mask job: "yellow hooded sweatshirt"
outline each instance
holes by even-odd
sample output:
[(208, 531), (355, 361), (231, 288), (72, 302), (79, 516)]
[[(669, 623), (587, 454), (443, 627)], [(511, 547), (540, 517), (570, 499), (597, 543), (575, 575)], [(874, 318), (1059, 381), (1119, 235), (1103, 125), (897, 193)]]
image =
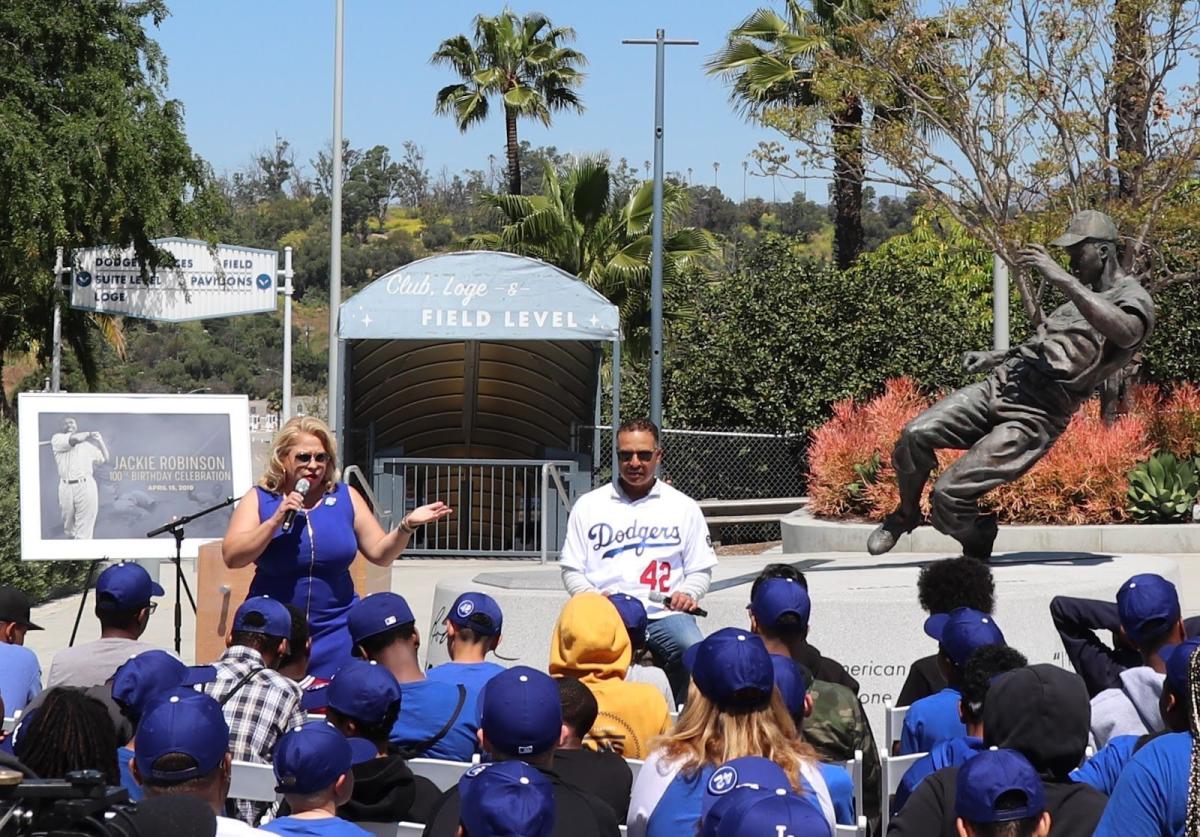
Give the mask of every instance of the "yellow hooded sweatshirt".
[(560, 613), (552, 640), (549, 670), (551, 676), (576, 678), (588, 686), (598, 702), (598, 717), (583, 743), (590, 748), (615, 752), (626, 758), (645, 759), (649, 751), (648, 743), (651, 738), (667, 731), (669, 726), (669, 711), (663, 696), (654, 685), (626, 682), (624, 678), (631, 661), (631, 646), (627, 631), (616, 608), (602, 594), (582, 593), (571, 598)]

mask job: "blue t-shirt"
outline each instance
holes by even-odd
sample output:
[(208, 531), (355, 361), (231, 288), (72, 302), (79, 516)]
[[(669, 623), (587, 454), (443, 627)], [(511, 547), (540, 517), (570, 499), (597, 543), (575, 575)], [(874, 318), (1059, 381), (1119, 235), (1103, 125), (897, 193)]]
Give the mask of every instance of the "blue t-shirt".
[[(456, 685), (429, 679), (400, 684), (402, 696), (400, 714), (390, 736), (391, 743), (403, 747), (412, 747), (435, 736), (449, 721), (458, 705), (459, 689)], [(449, 730), (437, 743), (417, 756), (464, 762), (470, 761), (477, 748), (476, 728), (478, 720), (468, 712), (469, 693)]]
[(1184, 837), (1192, 741), (1190, 733), (1173, 733), (1158, 737), (1144, 746), (1136, 753), (1123, 770), (1094, 835), (1098, 837)]
[(827, 786), (831, 799), (835, 816), (835, 822), (839, 825), (856, 825), (856, 813), (854, 801), (854, 791), (853, 780), (850, 774), (842, 765), (819, 762), (817, 766)]
[(467, 700), (463, 711), (472, 722), (472, 731), (478, 728), (477, 723), (479, 715), (478, 700), (484, 686), (491, 678), (506, 670), (503, 666), (487, 661), (476, 663), (467, 663), (447, 662), (428, 670), (426, 674), (427, 679), (454, 685), (463, 684), (467, 690)]
[(261, 831), (283, 835), (295, 835), (301, 837), (371, 837), (371, 833), (350, 822), (337, 817), (313, 819), (304, 819), (289, 816), (279, 818), (259, 827)]
[(1093, 755), (1089, 760), (1068, 775), (1073, 782), (1089, 784), (1106, 795), (1111, 796), (1125, 767), (1132, 757), (1139, 737), (1134, 735), (1112, 737), (1105, 746)]
[(911, 765), (902, 778), (896, 792), (892, 812), (893, 816), (898, 813), (911, 795), (924, 779), (943, 768), (962, 764), (978, 753), (986, 748), (980, 738), (965, 736), (944, 741), (933, 748), (928, 754)]
[(715, 767), (708, 765), (690, 775), (681, 772), (674, 777), (647, 820), (646, 837), (673, 837), (695, 834), (697, 823), (700, 818), (705, 790)]
[(32, 650), (23, 646), (0, 643), (0, 694), (3, 698), (5, 716), (11, 717), (15, 711), (24, 710), (28, 703), (41, 692), (41, 672), (37, 657)]
[(952, 738), (965, 737), (967, 730), (959, 716), (960, 692), (953, 688), (947, 687), (938, 692), (913, 703), (906, 714), (901, 735), (900, 755), (931, 752), (936, 745)]
[(143, 796), (142, 788), (135, 780), (130, 766), (135, 754), (133, 750), (126, 747), (118, 747), (117, 752), (117, 758), (120, 774), (121, 785), (128, 793), (130, 801), (136, 802), (141, 800)]

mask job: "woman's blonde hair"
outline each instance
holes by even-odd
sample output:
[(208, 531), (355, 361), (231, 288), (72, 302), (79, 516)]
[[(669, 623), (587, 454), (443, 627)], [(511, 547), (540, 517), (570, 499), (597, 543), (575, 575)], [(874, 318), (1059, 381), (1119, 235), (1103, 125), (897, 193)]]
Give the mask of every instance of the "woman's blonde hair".
[(816, 760), (817, 755), (812, 746), (798, 739), (797, 730), (778, 689), (773, 689), (770, 703), (753, 708), (733, 711), (723, 710), (702, 694), (693, 681), (690, 685), (686, 705), (673, 731), (652, 741), (650, 748), (660, 750), (664, 761), (680, 764), (680, 771), (691, 775), (706, 765), (718, 766), (736, 758), (747, 756), (761, 756), (778, 764), (786, 773), (794, 791), (801, 794), (800, 768), (802, 762)]
[(279, 492), (284, 484), (287, 473), (283, 463), (284, 458), (288, 455), (301, 435), (311, 435), (319, 439), (327, 456), (325, 475), (323, 487), (326, 492), (332, 490), (339, 477), (337, 443), (329, 427), (321, 419), (311, 416), (297, 416), (286, 422), (274, 438), (265, 471), (258, 484), (269, 492)]

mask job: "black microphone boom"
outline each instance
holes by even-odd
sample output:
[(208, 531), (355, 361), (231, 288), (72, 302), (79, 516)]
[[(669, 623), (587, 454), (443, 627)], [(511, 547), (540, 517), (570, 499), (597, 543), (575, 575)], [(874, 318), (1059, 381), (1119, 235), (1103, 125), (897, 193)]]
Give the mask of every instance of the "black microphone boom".
[[(290, 533), (296, 516), (297, 509), (289, 509), (285, 514), (284, 520), (282, 525), (283, 531)], [(310, 482), (306, 478), (302, 478), (296, 482), (295, 490), (302, 494), (306, 494), (310, 487)]]

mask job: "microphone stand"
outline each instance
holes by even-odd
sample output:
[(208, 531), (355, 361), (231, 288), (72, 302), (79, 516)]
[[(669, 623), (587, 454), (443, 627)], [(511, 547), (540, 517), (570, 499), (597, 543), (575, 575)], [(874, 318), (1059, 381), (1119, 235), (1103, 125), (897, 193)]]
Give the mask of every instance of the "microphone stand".
[(181, 550), (184, 537), (184, 527), (191, 521), (233, 504), (236, 498), (230, 496), (223, 501), (193, 514), (174, 519), (167, 523), (146, 533), (146, 537), (153, 537), (169, 532), (175, 537), (175, 555), (173, 560), (175, 568), (176, 582), (174, 610), (174, 649), (177, 655), (181, 650), (181, 636), (182, 618), (181, 589), (186, 592), (194, 615), (196, 611), (196, 604), (181, 568)]

